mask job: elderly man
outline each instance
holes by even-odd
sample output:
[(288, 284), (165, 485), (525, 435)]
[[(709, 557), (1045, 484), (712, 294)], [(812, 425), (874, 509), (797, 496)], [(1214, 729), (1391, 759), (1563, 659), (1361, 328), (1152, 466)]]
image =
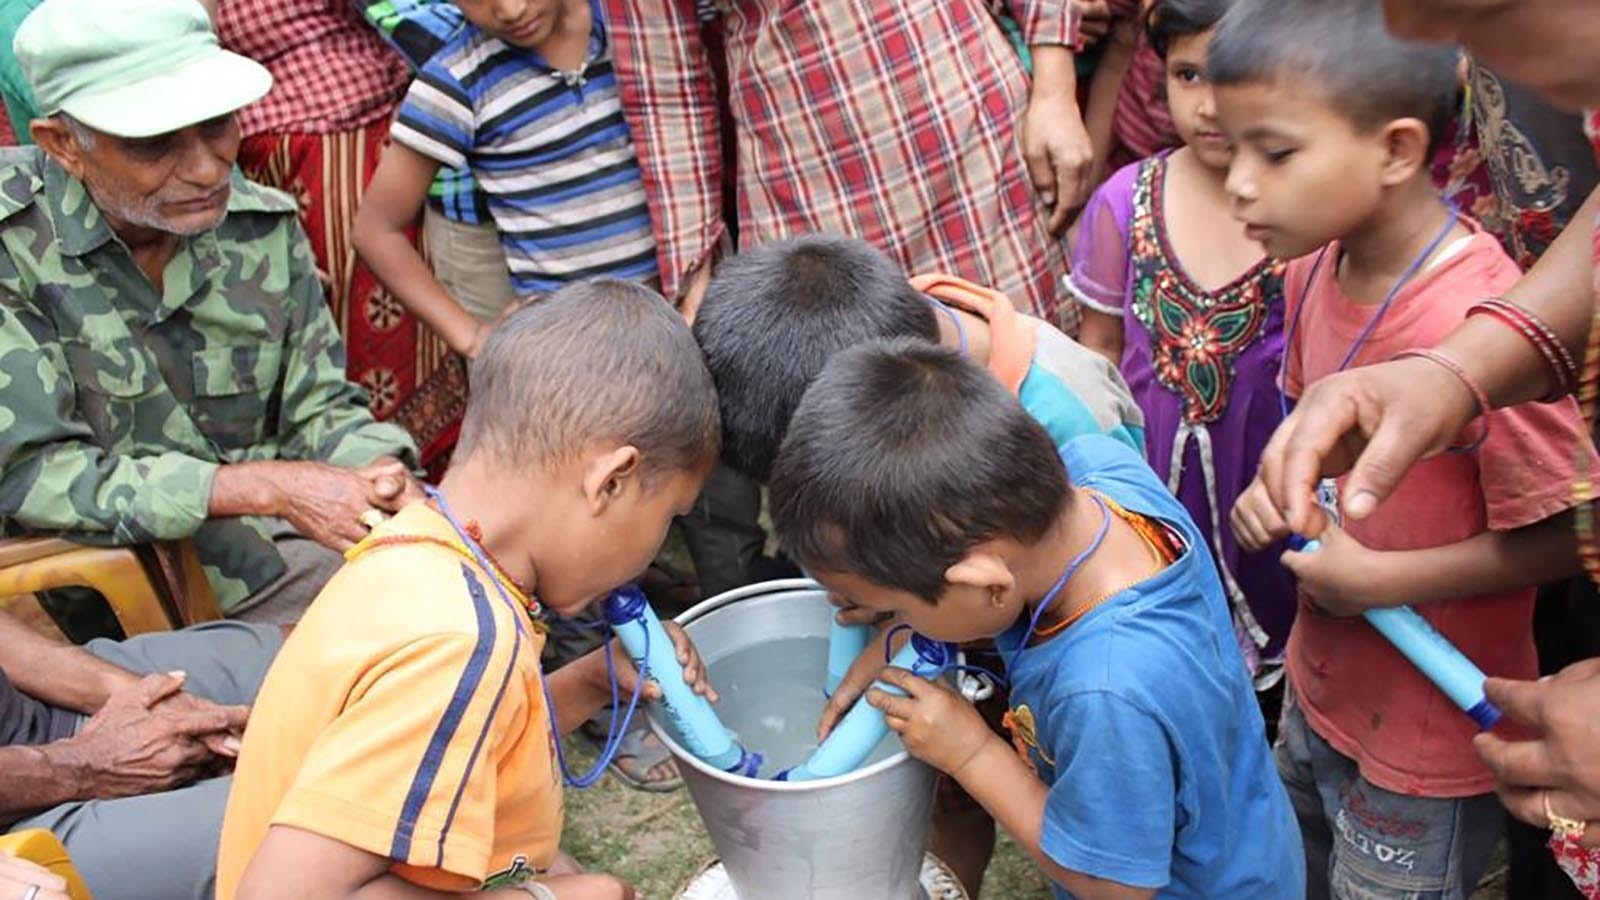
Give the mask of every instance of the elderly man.
[(232, 170), (241, 139), (232, 113), (266, 93), (272, 77), (256, 63), (220, 49), (203, 7), (194, 0), (46, 0), (19, 28), (14, 48), (44, 117), (30, 123), (37, 147), (0, 153), (0, 515), (12, 531), (61, 533), (90, 543), (126, 543), (192, 537), (225, 611), (249, 619), (279, 623), (296, 618), (375, 516), (415, 497), (415, 447), (401, 428), (375, 422), (359, 388), (345, 380), (345, 356), (291, 197), (250, 183)]
[[(231, 779), (217, 776), (231, 768), (250, 705), (283, 638), (277, 627), (235, 622), (212, 623), (175, 633), (147, 635), (120, 643), (101, 640), (82, 648), (51, 642), (9, 616), (0, 613), (0, 786), (0, 829), (51, 829), (64, 843), (94, 896), (114, 900), (209, 900), (213, 895), (217, 842)], [(28, 897), (29, 886), (49, 887), (45, 878), (10, 886), (0, 877), (0, 900)]]

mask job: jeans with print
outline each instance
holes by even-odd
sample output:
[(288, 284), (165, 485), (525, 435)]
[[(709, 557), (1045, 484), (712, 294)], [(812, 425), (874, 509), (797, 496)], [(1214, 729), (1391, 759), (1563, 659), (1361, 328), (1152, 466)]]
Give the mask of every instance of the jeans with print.
[(1290, 688), (1274, 755), (1300, 824), (1306, 851), (1307, 899), (1315, 900), (1467, 900), (1487, 867), (1505, 821), (1504, 811), (1493, 793), (1460, 798), (1431, 798), (1397, 794), (1378, 787), (1362, 777), (1355, 762), (1337, 751), (1310, 728)]

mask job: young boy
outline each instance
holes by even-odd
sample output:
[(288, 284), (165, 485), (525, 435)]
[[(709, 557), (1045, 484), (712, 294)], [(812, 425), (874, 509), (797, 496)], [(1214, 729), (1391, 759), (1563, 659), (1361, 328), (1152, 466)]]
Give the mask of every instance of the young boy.
[(735, 468), (765, 482), (800, 397), (834, 353), (879, 338), (914, 337), (957, 349), (989, 369), (1046, 427), (1058, 444), (1083, 433), (1107, 433), (1143, 452), (1143, 418), (1115, 367), (1041, 320), (1018, 313), (1006, 295), (948, 275), (924, 275), (909, 279), (888, 256), (862, 240), (831, 236), (812, 236), (768, 244), (746, 251), (718, 265), (693, 325), (718, 389), (724, 432), (724, 458)]
[[(441, 168), (430, 185), (423, 211), (422, 230), (432, 270), (446, 293), (479, 321), (492, 322), (515, 301), (506, 256), (485, 195), (467, 167)], [(467, 23), (460, 10), (452, 0), (357, 0), (363, 17), (394, 50), (404, 57), (414, 73), (421, 70)]]
[[(608, 876), (544, 876), (555, 859), (562, 826), (562, 776), (556, 764), (554, 729), (570, 730), (610, 699), (603, 648), (542, 679), (540, 610), (569, 615), (648, 566), (672, 518), (690, 507), (717, 452), (718, 428), (712, 383), (686, 325), (662, 299), (640, 286), (605, 280), (570, 287), (511, 315), (490, 337), (471, 368), (471, 398), (454, 462), (434, 499), (404, 509), (357, 546), (286, 642), (253, 708), (224, 820), (217, 879), (219, 899), (381, 896), (434, 897), (477, 896), (610, 900), (633, 897), (626, 885)], [(699, 660), (680, 642), (687, 678), (701, 690)]]
[[(831, 236), (812, 236), (758, 246), (720, 264), (711, 281), (693, 326), (718, 389), (725, 440), (724, 460), (732, 467), (765, 482), (800, 398), (832, 356), (847, 348), (879, 338), (916, 338), (958, 350), (982, 365), (1046, 427), (1057, 446), (1082, 433), (1107, 433), (1143, 453), (1142, 417), (1116, 367), (1040, 320), (1018, 313), (1005, 295), (947, 275), (923, 275), (910, 280), (888, 256), (861, 240)], [(976, 803), (944, 780), (936, 808), (933, 847), (974, 894), (979, 888), (994, 845), (993, 823)], [(857, 700), (883, 662), (876, 646), (863, 655), (830, 699), (820, 724), (824, 733)], [(998, 730), (1005, 700), (999, 695), (985, 706)], [(986, 658), (988, 648), (967, 648), (969, 653)], [(865, 616), (853, 610), (841, 618)]]
[[(1300, 581), (1302, 604), (1288, 643), (1289, 698), (1276, 755), (1305, 837), (1310, 897), (1417, 894), (1459, 899), (1471, 895), (1500, 834), (1504, 815), (1471, 742), (1477, 727), (1373, 629), (1355, 616), (1366, 609), (1410, 603), (1492, 677), (1535, 678), (1530, 574), (1559, 568), (1539, 558), (1573, 552), (1567, 529), (1552, 519), (1572, 506), (1572, 481), (1595, 460), (1575, 405), (1569, 399), (1494, 411), (1462, 437), (1460, 448), (1412, 467), (1388, 502), (1366, 517), (1329, 530), (1318, 553), (1284, 555)], [(1427, 160), (1452, 111), (1456, 94), (1456, 54), (1449, 48), (1405, 44), (1386, 34), (1378, 0), (1274, 0), (1242, 3), (1223, 18), (1209, 57), (1221, 123), (1236, 147), (1228, 182), (1236, 216), (1275, 258), (1297, 259), (1288, 270), (1285, 391), (1293, 399), (1306, 385), (1347, 367), (1385, 361), (1406, 350), (1435, 346), (1480, 299), (1505, 292), (1520, 275), (1497, 241), (1441, 203), (1430, 184)], [(1254, 549), (1288, 533), (1258, 481), (1241, 498), (1232, 518), (1241, 545)]]
[(404, 234), (423, 209), (439, 166), (468, 168), (485, 194), (500, 235), (516, 296), (534, 296), (586, 278), (609, 276), (648, 283), (657, 276), (655, 246), (634, 145), (623, 115), (603, 24), (595, 0), (456, 0), (466, 22), (420, 70), (391, 126), (394, 141), (383, 155), (357, 219), (353, 239), (364, 260), (390, 291), (459, 353), (472, 357), (489, 331), (489, 324), (468, 312), (448, 294)]
[(781, 544), (821, 583), (863, 608), (892, 613), (923, 635), (952, 642), (995, 637), (1011, 683), (1009, 719), (1016, 751), (952, 692), (896, 669), (882, 678), (910, 693), (906, 699), (868, 692), (912, 753), (955, 779), (1025, 847), (1067, 898), (1286, 898), (1298, 896), (1304, 876), (1299, 838), (1287, 797), (1278, 781), (1218, 577), (1198, 529), (1134, 449), (1101, 434), (1074, 438), (1062, 450), (1004, 387), (960, 354), (917, 341), (857, 347), (836, 355), (800, 403), (773, 471), (772, 516)]

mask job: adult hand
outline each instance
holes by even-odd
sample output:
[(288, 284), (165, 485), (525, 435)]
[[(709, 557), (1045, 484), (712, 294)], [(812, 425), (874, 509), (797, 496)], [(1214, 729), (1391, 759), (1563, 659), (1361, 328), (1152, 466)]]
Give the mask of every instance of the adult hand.
[(891, 667), (881, 673), (880, 680), (906, 692), (903, 698), (875, 688), (866, 693), (867, 702), (884, 713), (889, 727), (898, 734), (910, 754), (945, 773), (955, 775), (976, 756), (993, 734), (976, 709), (948, 687), (924, 679), (907, 670)]
[[(1557, 674), (1535, 682), (1490, 678), (1485, 683), (1486, 694), (1510, 720), (1529, 727), (1539, 736), (1525, 740), (1510, 740), (1493, 733), (1479, 734), (1474, 740), (1475, 748), (1496, 779), (1496, 793), (1513, 816), (1537, 827), (1549, 827), (1549, 813), (1584, 822), (1600, 821), (1600, 659), (1592, 659), (1572, 665)], [(1585, 831), (1583, 844), (1600, 847), (1600, 829), (1592, 825)]]
[(1108, 0), (1074, 0), (1079, 14), (1078, 31), (1086, 46), (1092, 46), (1100, 41), (1110, 32), (1112, 16)]
[(0, 852), (0, 900), (18, 900), (30, 896), (28, 891), (38, 889), (31, 895), (34, 900), (70, 900), (65, 879), (32, 862)]
[(228, 722), (228, 727), (222, 730), (200, 735), (199, 739), (214, 756), (219, 764), (229, 765), (238, 755), (249, 712), (249, 707), (224, 706), (194, 694), (181, 690), (154, 704), (152, 708), (156, 712), (186, 717), (220, 716)]
[(1092, 141), (1084, 125), (1075, 98), (1071, 95), (1035, 90), (1025, 110), (1022, 131), (1023, 150), (1030, 178), (1044, 205), (1052, 211), (1047, 227), (1054, 236), (1063, 233), (1071, 213), (1085, 203), (1091, 186), (1089, 177), (1094, 161)]
[(1320, 536), (1328, 522), (1316, 502), (1316, 486), (1322, 477), (1350, 473), (1341, 490), (1343, 513), (1354, 521), (1367, 517), (1390, 494), (1409, 468), (1420, 459), (1443, 451), (1477, 413), (1476, 402), (1461, 381), (1443, 367), (1423, 359), (1403, 359), (1341, 372), (1312, 384), (1264, 448), (1258, 476), (1291, 530), (1308, 538)]
[(81, 792), (85, 799), (110, 799), (159, 792), (186, 785), (206, 774), (218, 761), (206, 741), (223, 740), (242, 729), (248, 714), (247, 709), (186, 702), (165, 703), (182, 690), (182, 674), (149, 675), (112, 693), (104, 706), (71, 738), (59, 742), (63, 761), (72, 765), (84, 777)]
[(277, 492), (276, 514), (290, 523), (301, 534), (341, 553), (365, 537), (367, 530), (361, 518), (377, 504), (377, 483), (367, 469), (349, 469), (318, 462), (298, 461), (275, 463), (273, 479)]
[(404, 463), (391, 457), (384, 457), (358, 470), (370, 483), (368, 502), (370, 506), (389, 512), (396, 512), (408, 504), (426, 498), (421, 483), (414, 477)]

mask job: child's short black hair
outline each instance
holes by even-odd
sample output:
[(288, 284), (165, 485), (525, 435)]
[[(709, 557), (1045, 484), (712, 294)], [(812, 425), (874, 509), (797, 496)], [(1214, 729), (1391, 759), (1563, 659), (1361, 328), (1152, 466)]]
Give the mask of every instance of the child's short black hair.
[(800, 402), (775, 465), (771, 483), (771, 516), (780, 542), (799, 564), (817, 571), (844, 572), (936, 602), (945, 588), (945, 571), (981, 542), (1004, 537), (1031, 544), (1044, 538), (1070, 499), (1068, 476), (1048, 434), (989, 372), (954, 351), (922, 341), (902, 340), (863, 345), (836, 354)]
[(490, 453), (509, 466), (531, 466), (568, 459), (596, 441), (614, 441), (635, 446), (641, 453), (644, 467), (653, 474), (692, 469), (716, 457), (719, 439), (716, 399), (711, 379), (687, 325), (661, 296), (639, 285), (614, 279), (601, 279), (570, 285), (510, 313), (489, 335), (469, 368), (469, 398), (456, 453), (458, 461), (476, 453)]
[(719, 393), (724, 439), (723, 459), (734, 469), (766, 482), (797, 403), (826, 363), (836, 352), (874, 338), (911, 337), (938, 340), (936, 315), (924, 297), (909, 285), (905, 272), (884, 254), (863, 240), (818, 235), (771, 243), (745, 251), (718, 265), (696, 317), (694, 330)]
[(1201, 34), (1216, 26), (1232, 5), (1232, 0), (1158, 0), (1145, 13), (1145, 27), (1150, 46), (1164, 60), (1174, 39)]
[(1217, 85), (1300, 80), (1324, 93), (1331, 107), (1362, 129), (1372, 129), (1401, 118), (1419, 118), (1430, 130), (1430, 154), (1443, 139), (1454, 114), (1458, 95), (1457, 51), (1449, 47), (1409, 43), (1393, 37), (1386, 31), (1380, 0), (1239, 0), (1222, 20), (1210, 46), (1207, 67), (1210, 80)]

